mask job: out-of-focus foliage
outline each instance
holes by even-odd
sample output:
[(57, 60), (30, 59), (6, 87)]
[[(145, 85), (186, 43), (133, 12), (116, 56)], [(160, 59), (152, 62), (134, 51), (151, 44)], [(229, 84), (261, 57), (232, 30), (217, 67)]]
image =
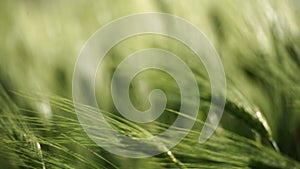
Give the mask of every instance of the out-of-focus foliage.
[[(209, 0), (201, 1), (194, 0), (186, 1), (173, 0), (155, 1), (110, 1), (106, 0), (96, 1), (11, 1), (7, 0), (0, 3), (0, 125), (0, 168), (179, 168), (300, 168), (300, 132), (300, 49), (299, 14), (300, 5), (298, 1), (282, 1), (278, 0), (268, 1)], [(148, 71), (137, 76), (132, 82), (131, 90), (132, 102), (140, 110), (150, 107), (147, 99), (150, 91), (154, 88), (163, 89), (167, 95), (169, 108), (157, 121), (150, 124), (138, 126), (129, 121), (119, 119), (118, 113), (113, 105), (110, 93), (110, 81), (113, 72), (122, 59), (137, 50), (147, 48), (159, 48), (169, 50), (181, 57), (192, 69), (196, 77), (201, 95), (201, 105), (197, 122), (191, 132), (181, 143), (171, 150), (179, 163), (166, 154), (144, 159), (133, 159), (116, 156), (105, 151), (92, 142), (83, 131), (76, 117), (71, 100), (72, 74), (76, 60), (81, 48), (89, 37), (102, 26), (117, 18), (139, 12), (163, 12), (173, 14), (185, 19), (199, 28), (215, 46), (222, 60), (227, 78), (227, 102), (224, 115), (220, 126), (212, 138), (204, 144), (198, 144), (199, 133), (209, 107), (210, 89), (207, 73), (194, 54), (185, 46), (173, 39), (152, 35), (132, 37), (118, 44), (109, 52), (97, 74), (96, 87), (97, 97), (102, 109), (106, 111), (107, 120), (122, 134), (131, 134), (141, 137), (150, 133), (154, 134), (166, 129), (176, 118), (180, 104), (179, 90), (174, 80), (167, 75), (157, 71)], [(257, 110), (261, 112), (270, 128), (268, 131), (256, 114)], [(270, 143), (270, 139), (277, 143), (281, 152), (276, 152)], [(93, 108), (87, 108), (87, 112), (93, 112)], [(122, 143), (112, 142), (117, 146)], [(152, 146), (159, 146), (154, 142)]]

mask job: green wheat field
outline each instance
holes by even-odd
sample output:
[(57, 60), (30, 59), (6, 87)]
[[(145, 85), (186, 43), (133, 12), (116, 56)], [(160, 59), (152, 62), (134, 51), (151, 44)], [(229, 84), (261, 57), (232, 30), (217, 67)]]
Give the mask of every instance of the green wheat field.
[[(158, 0), (154, 1), (148, 0), (111, 1), (107, 0), (73, 0), (34, 1), (30, 0), (5, 0), (0, 2), (0, 169), (50, 168), (103, 169), (158, 169), (162, 168), (231, 169), (300, 169), (300, 0), (253, 0), (249, 1), (233, 0)], [(96, 81), (96, 95), (99, 106), (109, 124), (122, 135), (141, 138), (156, 135), (167, 129), (180, 114), (180, 92), (175, 80), (167, 74), (154, 70), (148, 70), (137, 75), (130, 84), (130, 98), (133, 105), (140, 110), (147, 110), (150, 104), (147, 98), (153, 89), (163, 89), (168, 99), (165, 111), (158, 119), (150, 123), (141, 124), (133, 122), (122, 117), (113, 104), (110, 87), (111, 81), (114, 71), (123, 59), (135, 51), (147, 48), (158, 48), (173, 52), (181, 58), (192, 70), (198, 84), (200, 95), (200, 108), (193, 128), (184, 139), (167, 153), (145, 158), (127, 158), (110, 153), (92, 141), (81, 126), (75, 112), (72, 97), (72, 79), (76, 60), (84, 44), (95, 31), (112, 21), (121, 17), (141, 12), (159, 12), (172, 14), (182, 18), (194, 25), (205, 34), (214, 46), (219, 55), (225, 70), (227, 85), (226, 103), (222, 119), (217, 129), (209, 140), (201, 144), (197, 142), (210, 106), (211, 91), (209, 77), (203, 64), (189, 48), (175, 39), (151, 34), (131, 37), (119, 43), (109, 51), (98, 70)], [(126, 148), (127, 144), (119, 140), (111, 139), (111, 146)], [(92, 107), (81, 105), (88, 115), (96, 110)], [(162, 144), (154, 141), (148, 148), (159, 148)]]

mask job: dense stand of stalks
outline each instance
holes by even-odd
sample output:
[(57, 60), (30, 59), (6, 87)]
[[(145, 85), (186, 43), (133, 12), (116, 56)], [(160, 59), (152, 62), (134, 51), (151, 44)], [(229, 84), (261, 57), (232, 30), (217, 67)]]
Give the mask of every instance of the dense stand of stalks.
[[(119, 1), (117, 3), (104, 0), (97, 2), (76, 1), (72, 2), (62, 1), (4, 1), (0, 3), (0, 34), (2, 40), (0, 50), (0, 168), (151, 168), (262, 168), (281, 169), (300, 168), (300, 75), (300, 45), (299, 14), (300, 3), (296, 1), (250, 1), (246, 2), (235, 0), (215, 1), (189, 1), (185, 2), (177, 0), (155, 1)], [(187, 20), (203, 31), (216, 47), (224, 66), (227, 79), (227, 99), (222, 121), (213, 136), (203, 144), (198, 144), (198, 138), (210, 105), (210, 84), (205, 68), (190, 49), (174, 39), (152, 35), (148, 35), (132, 37), (116, 45), (107, 55), (98, 71), (96, 82), (96, 95), (105, 118), (114, 129), (124, 135), (135, 137), (146, 137), (155, 135), (167, 129), (181, 113), (179, 89), (175, 80), (168, 75), (158, 71), (152, 70), (139, 74), (132, 82), (130, 89), (131, 100), (137, 109), (144, 110), (149, 107), (148, 96), (151, 90), (157, 88), (164, 90), (168, 99), (167, 108), (160, 118), (151, 123), (137, 124), (120, 116), (113, 104), (110, 91), (111, 77), (118, 64), (131, 53), (143, 48), (159, 48), (171, 51), (181, 57), (192, 70), (196, 78), (201, 96), (199, 113), (194, 126), (187, 136), (174, 148), (154, 157), (134, 159), (114, 155), (101, 148), (89, 138), (78, 121), (72, 100), (72, 75), (77, 56), (85, 41), (100, 27), (112, 20), (132, 13), (149, 11), (164, 12), (174, 14)], [(86, 119), (98, 111), (94, 108), (82, 104), (79, 108), (86, 112)], [(165, 149), (164, 144), (154, 142), (142, 149)], [(127, 144), (111, 139), (111, 146), (126, 148)]]

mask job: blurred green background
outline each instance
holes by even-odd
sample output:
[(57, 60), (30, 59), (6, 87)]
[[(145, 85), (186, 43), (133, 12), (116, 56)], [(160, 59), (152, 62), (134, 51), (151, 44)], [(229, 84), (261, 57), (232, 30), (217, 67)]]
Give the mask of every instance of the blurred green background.
[[(300, 34), (299, 30), (300, 2), (274, 0), (270, 1), (206, 0), (196, 0), (182, 1), (176, 0), (110, 1), (106, 0), (96, 1), (43, 1), (8, 1), (0, 1), (0, 82), (1, 86), (0, 155), (0, 168), (299, 168), (300, 152)], [(81, 49), (90, 36), (105, 24), (124, 16), (142, 12), (162, 12), (176, 15), (188, 21), (200, 29), (214, 45), (222, 61), (227, 78), (228, 103), (218, 132), (209, 142), (203, 145), (197, 144), (201, 123), (197, 124), (187, 139), (172, 150), (176, 160), (166, 154), (160, 155), (146, 159), (132, 159), (117, 156), (103, 150), (92, 142), (84, 133), (78, 122), (72, 106), (72, 76), (77, 57)], [(144, 35), (130, 38), (118, 44), (109, 52), (97, 74), (97, 97), (102, 109), (114, 114), (118, 114), (112, 102), (110, 94), (110, 81), (113, 72), (122, 59), (137, 50), (147, 48), (159, 48), (168, 50), (180, 56), (191, 68), (196, 76), (202, 101), (198, 121), (204, 121), (209, 107), (210, 89), (207, 73), (197, 58), (186, 46), (171, 38), (154, 35)], [(131, 93), (133, 104), (143, 111), (150, 106), (146, 99), (153, 88), (161, 88), (166, 92), (168, 99), (167, 107), (179, 111), (180, 99), (178, 87), (173, 79), (166, 75), (156, 71), (148, 71), (136, 77), (132, 83)], [(139, 125), (154, 134), (165, 129), (161, 124), (171, 125), (177, 115), (165, 112), (154, 124)], [(272, 138), (277, 144), (281, 152), (276, 152), (268, 142)], [(266, 119), (260, 119), (254, 115), (258, 108)], [(267, 131), (264, 122), (271, 128)], [(133, 130), (132, 126), (126, 129)]]

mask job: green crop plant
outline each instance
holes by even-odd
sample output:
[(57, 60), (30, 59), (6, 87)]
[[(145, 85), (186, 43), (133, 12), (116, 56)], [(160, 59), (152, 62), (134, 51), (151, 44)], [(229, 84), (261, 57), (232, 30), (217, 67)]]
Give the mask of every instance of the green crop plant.
[[(278, 0), (250, 1), (226, 0), (222, 1), (213, 0), (195, 1), (164, 0), (152, 1), (148, 0), (112, 1), (105, 0), (97, 1), (13, 1), (5, 0), (0, 3), (0, 130), (0, 168), (139, 168), (226, 168), (231, 169), (244, 168), (285, 169), (300, 168), (300, 48), (300, 12), (300, 3), (296, 0), (282, 1)], [(194, 25), (203, 32), (216, 48), (225, 70), (227, 85), (226, 102), (222, 119), (216, 131), (205, 143), (199, 143), (198, 139), (210, 106), (211, 92), (209, 77), (203, 64), (189, 48), (177, 40), (167, 37), (149, 34), (131, 37), (119, 43), (110, 50), (99, 68), (95, 82), (97, 100), (102, 113), (112, 128), (123, 135), (141, 138), (154, 136), (169, 128), (178, 116), (183, 115), (180, 111), (180, 90), (174, 79), (167, 74), (156, 70), (147, 70), (137, 75), (130, 84), (130, 95), (132, 103), (139, 110), (149, 109), (148, 95), (154, 89), (162, 89), (165, 93), (168, 101), (164, 112), (159, 118), (150, 123), (139, 124), (126, 119), (118, 112), (113, 103), (110, 87), (113, 74), (120, 62), (127, 56), (136, 51), (147, 48), (158, 48), (174, 52), (192, 69), (199, 88), (200, 98), (200, 106), (197, 118), (187, 117), (196, 121), (189, 133), (178, 145), (168, 150), (163, 143), (155, 141), (140, 150), (162, 149), (164, 153), (152, 157), (142, 158), (127, 158), (110, 153), (93, 142), (85, 132), (77, 118), (72, 98), (72, 79), (76, 59), (88, 38), (101, 27), (115, 19), (132, 14), (143, 12), (159, 12), (172, 14), (181, 17)], [(82, 104), (78, 108), (87, 113), (84, 118), (91, 118), (97, 112), (97, 108)], [(110, 145), (126, 149), (127, 144), (119, 140), (110, 139)], [(89, 126), (100, 130), (99, 126)]]

